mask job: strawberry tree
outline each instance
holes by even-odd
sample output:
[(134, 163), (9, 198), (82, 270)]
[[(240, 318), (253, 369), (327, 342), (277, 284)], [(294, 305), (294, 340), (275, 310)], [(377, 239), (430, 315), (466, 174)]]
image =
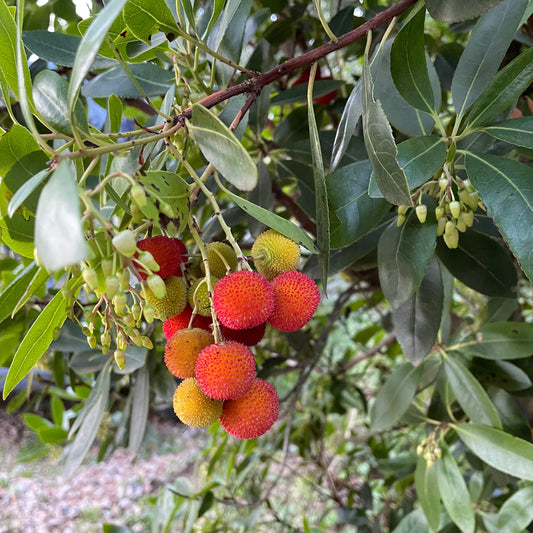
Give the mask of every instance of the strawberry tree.
[[(184, 476), (160, 494), (154, 528), (186, 523), (198, 530), (237, 530), (244, 515), (249, 530), (362, 531), (524, 531), (532, 521), (533, 446), (530, 432), (533, 340), (533, 238), (533, 105), (530, 97), (533, 78), (532, 5), (526, 0), (366, 0), (356, 3), (295, 0), (221, 1), (97, 0), (83, 13), (71, 2), (0, 1), (0, 91), (0, 361), (4, 370), (3, 396), (9, 410), (20, 410), (45, 447), (65, 445), (65, 469), (73, 474), (96, 441), (102, 459), (113, 446), (127, 445), (134, 454), (141, 448), (151, 408), (172, 403), (185, 424), (208, 426), (207, 468), (199, 466), (194, 483)], [(205, 397), (192, 370), (201, 350), (222, 352), (234, 342), (252, 354), (258, 369), (246, 376), (250, 385), (239, 398)], [(180, 375), (178, 331), (190, 331), (207, 340), (187, 362), (187, 374)], [(209, 411), (205, 418), (176, 392), (176, 375)], [(265, 409), (260, 433), (250, 431), (245, 418)], [(303, 482), (306, 498), (281, 498)], [(219, 386), (208, 361), (205, 380), (214, 391)], [(224, 297), (214, 298), (232, 280), (242, 279)], [(261, 394), (249, 400), (252, 384)], [(50, 410), (36, 409), (44, 398)], [(259, 288), (247, 289), (257, 275)], [(300, 472), (286, 466), (297, 461)]]

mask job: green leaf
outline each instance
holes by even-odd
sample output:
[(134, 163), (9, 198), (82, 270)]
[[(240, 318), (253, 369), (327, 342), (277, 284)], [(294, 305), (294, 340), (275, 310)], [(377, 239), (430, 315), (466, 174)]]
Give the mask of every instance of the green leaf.
[[(328, 192), (326, 185), (326, 181), (319, 136), (312, 100), (313, 96), (312, 91), (313, 85), (311, 85), (308, 94), (308, 110), (309, 138), (311, 150), (313, 173), (313, 178), (315, 197), (315, 218), (317, 233), (317, 238), (316, 243), (319, 251), (318, 260), (322, 283), (325, 293), (327, 290), (327, 283), (329, 266), (330, 244), (330, 222)], [(312, 70), (313, 82), (316, 69), (316, 65)]]
[(468, 20), (479, 16), (500, 3), (503, 0), (471, 0), (467, 1), (461, 0), (425, 0), (426, 7), (433, 18), (444, 22), (454, 22)]
[[(271, 105), (283, 105), (301, 103), (306, 101), (308, 85), (306, 82), (276, 94), (271, 99)], [(344, 85), (344, 82), (337, 80), (316, 80), (313, 85), (313, 100), (330, 93), (337, 90)]]
[(125, 353), (126, 362), (123, 369), (120, 369), (115, 363), (113, 371), (118, 374), (129, 374), (143, 367), (145, 364), (148, 351), (147, 349), (141, 346), (127, 346)]
[(257, 184), (258, 176), (256, 165), (249, 154), (228, 128), (214, 115), (201, 105), (193, 105), (192, 122), (190, 127), (203, 154), (227, 180), (238, 189), (244, 191), (253, 190)]
[(34, 255), (34, 218), (27, 219), (17, 213), (11, 218), (0, 218), (0, 238), (11, 250), (27, 258), (33, 259)]
[[(50, 70), (43, 70), (34, 78), (32, 93), (36, 110), (46, 125), (56, 132), (69, 136), (73, 135), (72, 126), (67, 106), (68, 83), (64, 78), (55, 72)], [(75, 127), (87, 136), (89, 135), (89, 129), (87, 115), (82, 103), (78, 100), (75, 106), (73, 118)]]
[(63, 418), (65, 410), (64, 405), (61, 399), (57, 396), (53, 395), (51, 398), (50, 405), (52, 415), (52, 419), (55, 425), (61, 427), (63, 423)]
[[(33, 30), (31, 31), (24, 31), (22, 35), (25, 46), (34, 54), (46, 61), (48, 61), (60, 66), (72, 67), (74, 64), (76, 53), (81, 41), (81, 37), (68, 34), (43, 30)], [(92, 67), (96, 69), (103, 68), (108, 68), (116, 65), (118, 61), (100, 56), (96, 56)]]
[(65, 465), (65, 475), (69, 478), (81, 464), (86, 455), (93, 443), (104, 415), (107, 405), (109, 396), (110, 376), (110, 359), (100, 373), (83, 408), (76, 421), (81, 420), (78, 431), (74, 440), (70, 446), (67, 453)]
[[(402, 168), (406, 176), (409, 188), (411, 190), (423, 184), (432, 178), (435, 173), (443, 164), (446, 158), (446, 146), (443, 138), (435, 136), (422, 136), (409, 139), (403, 142), (398, 145), (398, 162)], [(373, 198), (379, 198), (383, 196), (373, 175), (370, 180), (369, 189), (369, 195)]]
[(475, 529), (475, 518), (468, 490), (458, 465), (445, 444), (441, 444), (442, 456), (436, 463), (438, 484), (443, 504), (448, 514), (453, 521), (463, 533), (474, 533)]
[(135, 374), (135, 381), (132, 390), (133, 399), (132, 404), (128, 449), (133, 454), (137, 454), (142, 445), (148, 418), (148, 413), (150, 394), (149, 372), (146, 366), (142, 366)]
[(479, 292), (490, 296), (508, 297), (513, 295), (517, 282), (516, 270), (510, 257), (498, 242), (488, 236), (474, 231), (470, 230), (460, 234), (458, 249), (449, 249), (440, 238), (437, 244), (437, 253), (439, 258), (450, 272), (454, 276), (466, 285)]
[(533, 227), (533, 192), (531, 185), (533, 178), (533, 169), (529, 166), (514, 160), (485, 154), (479, 155), (468, 153), (465, 157), (465, 162), (467, 174), (473, 185), (478, 191), (488, 212), (529, 279), (533, 281), (533, 250), (531, 246), (530, 232), (524, 229)]
[[(53, 339), (53, 333), (56, 328), (61, 326), (65, 320), (67, 315), (66, 308), (67, 303), (63, 296), (62, 291), (59, 291), (46, 306), (38, 316), (31, 326), (16, 352), (6, 377), (3, 394), (4, 399), (33, 367), (49, 347)], [(67, 288), (71, 289), (78, 283), (78, 279), (73, 278), (67, 284)]]
[(349, 96), (342, 114), (336, 132), (331, 158), (330, 171), (333, 172), (341, 161), (347, 149), (349, 144), (353, 137), (356, 126), (362, 114), (362, 101), (364, 85), (360, 79), (355, 85)]
[(395, 370), (380, 389), (375, 401), (370, 410), (371, 424), (372, 429), (376, 431), (382, 431), (389, 428), (394, 425), (407, 410), (416, 392), (417, 387), (422, 375), (423, 368), (422, 364), (415, 367), (410, 363), (405, 363), (396, 368)]
[(533, 444), (519, 438), (510, 435), (499, 429), (477, 424), (458, 424), (453, 426), (461, 440), (472, 452), (489, 465), (500, 471), (524, 480), (533, 481)]
[[(18, 73), (16, 55), (17, 30), (14, 18), (10, 10), (6, 4), (5, 0), (0, 0), (0, 49), (2, 60), (2, 72), (10, 88), (19, 100), (21, 96), (18, 83)], [(25, 81), (25, 87), (31, 87), (31, 79), (28, 66), (27, 61), (23, 61), (23, 77)]]
[(435, 465), (429, 466), (424, 458), (420, 455), (415, 472), (415, 486), (419, 502), (422, 507), (428, 523), (432, 530), (435, 531), (439, 530), (441, 507), (440, 496), (437, 475), (437, 469)]
[(369, 160), (364, 160), (339, 168), (326, 176), (329, 201), (332, 209), (340, 221), (340, 225), (331, 230), (331, 248), (342, 248), (352, 244), (371, 231), (390, 209), (390, 204), (385, 200), (371, 198), (368, 194), (368, 187), (372, 170)]
[(101, 46), (105, 39), (110, 28), (115, 20), (121, 13), (123, 8), (126, 3), (133, 4), (132, 0), (114, 0), (107, 4), (93, 20), (84, 35), (78, 48), (71, 74), (68, 92), (68, 104), (69, 114), (72, 116), (79, 93), (80, 88), (87, 74), (90, 70)]
[(175, 37), (178, 32), (178, 29), (172, 13), (164, 0), (129, 0), (124, 7), (124, 19), (130, 31), (140, 40), (149, 43), (151, 36), (159, 31), (169, 34), (167, 37)]
[(485, 90), (495, 75), (508, 47), (514, 36), (528, 2), (527, 0), (505, 0), (480, 18), (473, 29), (464, 51), (460, 58), (452, 80), (451, 88), (454, 107), (460, 119), (464, 114)]
[(422, 281), (412, 296), (393, 312), (392, 316), (395, 334), (406, 357), (413, 363), (421, 361), (431, 350), (437, 337), (440, 326), (443, 306), (443, 289), (440, 270), (438, 262), (434, 259), (430, 264)]
[(533, 149), (533, 117), (529, 116), (520, 118), (512, 119), (496, 123), (483, 129), (482, 131), (496, 138), (515, 145)]
[(391, 52), (391, 74), (397, 89), (403, 98), (411, 105), (423, 111), (431, 111), (434, 107), (433, 89), (429, 77), (426, 60), (424, 38), (425, 6), (421, 4), (416, 8), (418, 12), (404, 25), (394, 40)]
[(43, 183), (50, 173), (50, 169), (43, 169), (23, 184), (16, 192), (9, 203), (7, 212), (9, 217), (13, 217), (16, 211), (24, 202), (33, 191)]
[(449, 355), (444, 358), (444, 367), (452, 390), (463, 410), (473, 422), (501, 428), (501, 423), (496, 408), (479, 382), (461, 362), (452, 356)]
[(392, 533), (430, 533), (431, 530), (426, 520), (422, 509), (416, 509), (405, 516), (404, 516), (400, 522), (393, 531)]
[(367, 59), (365, 56), (363, 71), (364, 88), (363, 99), (363, 129), (365, 144), (375, 174), (375, 178), (379, 187), (385, 198), (393, 204), (402, 205), (412, 205), (409, 188), (406, 177), (397, 160), (397, 149), (390, 125), (379, 101), (374, 100), (373, 91), (373, 84)]
[(516, 492), (504, 502), (498, 513), (497, 523), (498, 529), (500, 533), (514, 533), (526, 529), (533, 520), (533, 485), (529, 485)]
[(26, 301), (33, 293), (36, 290), (41, 287), (48, 278), (48, 275), (45, 270), (37, 266), (33, 261), (16, 275), (16, 276), (4, 289), (0, 294), (0, 324), (8, 317), (16, 312), (20, 306), (22, 302)]
[[(82, 89), (82, 94), (87, 97), (100, 98), (107, 98), (113, 95), (124, 98), (139, 98), (141, 94), (139, 90), (130, 77), (121, 66), (110, 69), (95, 77), (85, 84)], [(158, 96), (166, 93), (173, 84), (173, 73), (159, 66), (151, 63), (128, 64), (128, 68), (141, 88), (147, 96)]]
[(468, 346), (469, 352), (487, 359), (516, 359), (528, 357), (533, 354), (533, 324), (529, 323), (515, 322), (495, 322), (484, 325), (477, 331), (475, 342)]
[(513, 105), (515, 105), (518, 98), (529, 86), (533, 80), (533, 48), (530, 48), (522, 53), (502, 69), (496, 73), (489, 85), (480, 96), (472, 108), (467, 119), (467, 124), (469, 128), (478, 127), (490, 123), (493, 119)]
[(239, 196), (234, 194), (229, 191), (225, 191), (240, 208), (244, 211), (270, 228), (275, 230), (303, 246), (312, 253), (318, 253), (318, 250), (312, 238), (301, 228), (292, 222)]
[(380, 239), (378, 246), (378, 264), (380, 281), (383, 292), (393, 309), (397, 309), (408, 300), (421, 283), (434, 252), (436, 237), (436, 225), (428, 220), (422, 225), (412, 214), (407, 221), (399, 228), (394, 222), (385, 230)]
[(88, 256), (88, 246), (81, 227), (81, 221), (80, 204), (76, 185), (74, 181), (74, 170), (69, 162), (65, 160), (60, 163), (43, 189), (38, 202), (35, 223), (35, 244), (40, 261), (49, 271), (55, 271), (80, 262)]

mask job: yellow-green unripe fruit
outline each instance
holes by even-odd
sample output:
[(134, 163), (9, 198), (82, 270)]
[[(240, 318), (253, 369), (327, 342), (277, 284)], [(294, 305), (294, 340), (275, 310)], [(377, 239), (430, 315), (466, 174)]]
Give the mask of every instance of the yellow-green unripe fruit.
[(144, 285), (144, 297), (154, 310), (159, 318), (163, 320), (176, 316), (184, 310), (187, 302), (187, 288), (182, 277), (171, 276), (164, 280), (166, 288), (166, 295), (162, 298), (157, 298), (148, 285)]
[[(211, 275), (212, 275), (218, 278), (222, 278), (230, 272), (235, 270), (238, 262), (236, 254), (232, 247), (225, 243), (221, 242), (213, 242), (206, 245), (208, 263)], [(202, 270), (205, 274), (205, 268), (202, 262)]]
[(173, 399), (173, 405), (174, 411), (180, 420), (187, 425), (200, 428), (209, 426), (218, 420), (222, 414), (223, 402), (219, 400), (215, 400), (208, 397), (200, 390), (195, 378), (186, 378), (178, 387), (175, 392)]
[[(211, 311), (208, 286), (205, 278), (200, 278), (194, 282), (192, 286), (188, 290), (188, 302), (192, 309), (196, 308), (198, 314), (206, 317), (211, 316)], [(213, 289), (218, 280), (218, 278), (211, 276), (211, 286)]]
[(282, 273), (297, 269), (300, 257), (300, 250), (299, 245), (295, 242), (274, 230), (271, 229), (264, 232), (258, 236), (253, 245), (251, 251), (255, 266), (258, 272), (270, 280)]

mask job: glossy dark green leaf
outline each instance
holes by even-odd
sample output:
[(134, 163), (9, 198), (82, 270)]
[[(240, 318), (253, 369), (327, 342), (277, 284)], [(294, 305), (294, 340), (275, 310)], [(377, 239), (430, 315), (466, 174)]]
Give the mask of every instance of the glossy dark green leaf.
[(472, 369), (479, 381), (483, 383), (486, 389), (488, 384), (489, 385), (503, 389), (507, 391), (519, 391), (531, 387), (533, 383), (525, 371), (509, 361), (480, 359), (476, 358), (473, 362), (474, 365)]
[(396, 336), (405, 355), (412, 363), (420, 362), (431, 350), (436, 340), (440, 326), (443, 306), (443, 289), (438, 262), (434, 259), (429, 265), (426, 274), (412, 296), (399, 307), (393, 311), (392, 317)]
[(415, 486), (419, 502), (424, 512), (427, 522), (433, 531), (437, 531), (440, 523), (441, 507), (440, 496), (437, 475), (437, 469), (435, 465), (428, 466), (427, 461), (420, 455), (415, 472)]
[(423, 368), (422, 364), (415, 367), (410, 363), (405, 363), (396, 368), (395, 370), (380, 389), (375, 401), (370, 409), (371, 425), (373, 430), (378, 431), (382, 431), (389, 428), (394, 425), (407, 410), (416, 392), (418, 384), (422, 375)]
[(462, 474), (454, 458), (451, 454), (447, 446), (441, 444), (442, 454), (442, 458), (437, 461), (436, 466), (437, 470), (438, 486), (444, 507), (450, 517), (463, 533), (474, 533), (475, 529), (475, 516), (467, 487)]
[[(301, 84), (274, 95), (271, 99), (271, 105), (285, 105), (289, 104), (302, 103), (306, 101), (308, 84), (306, 83)], [(345, 83), (338, 80), (316, 80), (313, 85), (313, 98), (318, 98), (338, 89)]]
[(472, 353), (488, 359), (516, 359), (523, 358), (533, 355), (533, 324), (529, 323), (515, 322), (495, 322), (484, 325), (477, 331), (475, 342), (468, 346), (468, 350)]
[(8, 211), (7, 209), (8, 216), (12, 217), (17, 210), (37, 187), (43, 183), (50, 173), (49, 169), (43, 169), (23, 184), (16, 192), (13, 196), (8, 206)]
[(262, 222), (267, 226), (279, 232), (303, 246), (312, 253), (318, 253), (318, 249), (313, 240), (305, 231), (291, 221), (284, 218), (243, 198), (228, 191), (225, 191), (239, 207), (248, 214)]
[[(430, 134), (434, 126), (434, 120), (431, 115), (412, 106), (400, 95), (394, 83), (391, 73), (390, 54), (394, 39), (389, 39), (383, 45), (381, 51), (371, 67), (374, 83), (374, 97), (379, 100), (389, 121), (394, 128), (411, 137)], [(435, 108), (439, 109), (441, 100), (441, 90), (438, 76), (430, 58), (426, 55), (427, 68), (431, 84), (433, 88), (433, 99), (435, 103)]]
[[(3, 396), (4, 400), (14, 388), (34, 366), (41, 357), (46, 351), (52, 342), (54, 330), (62, 325), (65, 320), (67, 315), (66, 308), (67, 304), (60, 290), (46, 306), (34, 321), (20, 345), (14, 357), (8, 372), (4, 387)], [(68, 282), (67, 287), (71, 289), (79, 280), (73, 279)]]
[(34, 255), (34, 218), (27, 219), (19, 213), (15, 213), (12, 218), (0, 218), (0, 239), (12, 250), (22, 256), (28, 258), (33, 259)]
[(507, 121), (498, 122), (490, 126), (483, 128), (483, 131), (496, 138), (515, 145), (533, 149), (533, 117), (529, 116), (520, 118), (505, 120)]
[[(398, 145), (398, 154), (397, 159), (405, 174), (410, 191), (433, 178), (433, 176), (443, 164), (446, 158), (446, 148), (445, 143), (442, 137), (432, 136), (413, 137), (403, 142)], [(373, 198), (383, 197), (373, 175), (370, 180), (369, 189), (369, 195)]]
[(473, 422), (501, 428), (501, 423), (498, 416), (497, 410), (482, 386), (466, 367), (456, 358), (451, 354), (444, 358), (444, 367), (452, 390), (463, 410)]
[(234, 135), (217, 117), (205, 108), (196, 104), (193, 108), (192, 121), (190, 127), (203, 154), (227, 180), (239, 190), (248, 191), (254, 189), (258, 182), (257, 168), (251, 157)]
[(133, 3), (126, 0), (115, 0), (107, 4), (93, 20), (83, 36), (78, 48), (71, 74), (68, 92), (68, 105), (69, 113), (72, 114), (77, 100), (80, 88), (92, 66), (100, 48), (106, 37), (110, 28), (115, 20), (121, 13), (123, 8), (126, 3)]
[(374, 171), (376, 181), (385, 198), (393, 204), (402, 205), (412, 205), (409, 188), (406, 177), (397, 160), (397, 149), (391, 128), (380, 102), (375, 100), (373, 93), (374, 87), (367, 59), (365, 57), (363, 72), (364, 85), (363, 100), (363, 129), (366, 149)]
[(502, 422), (503, 430), (507, 433), (523, 439), (529, 441), (531, 440), (531, 432), (529, 424), (524, 414), (524, 408), (511, 394), (501, 389), (490, 389), (491, 394), (491, 398), (498, 411), (499, 417)]
[(454, 106), (460, 118), (465, 113), (485, 90), (498, 70), (500, 64), (514, 36), (528, 2), (524, 0), (505, 0), (479, 19), (471, 34), (464, 51), (460, 58), (453, 78), (451, 88)]
[(488, 214), (492, 217), (509, 247), (521, 265), (522, 269), (529, 279), (533, 281), (533, 253), (531, 245), (531, 229), (533, 225), (533, 192), (531, 185), (533, 178), (533, 168), (520, 162), (499, 156), (468, 154), (465, 159), (467, 174), (473, 185), (478, 191), (487, 209)]
[[(81, 41), (81, 37), (64, 33), (41, 30), (32, 30), (30, 31), (24, 31), (22, 35), (24, 44), (32, 53), (45, 60), (60, 66), (73, 67), (77, 50)], [(96, 56), (93, 63), (93, 68), (108, 68), (117, 64), (117, 61), (100, 56)]]
[[(127, 98), (137, 98), (141, 96), (139, 90), (121, 66), (108, 70), (92, 79), (83, 86), (82, 93), (84, 96), (96, 98), (107, 98), (113, 94), (120, 97)], [(152, 63), (129, 64), (129, 69), (144, 92), (148, 96), (157, 96), (165, 94), (173, 83), (173, 73)]]
[(502, 430), (478, 424), (458, 424), (454, 426), (462, 442), (477, 456), (495, 469), (524, 480), (533, 481), (533, 444), (519, 438), (510, 435)]
[(355, 128), (362, 114), (362, 102), (363, 84), (360, 79), (355, 85), (349, 96), (342, 114), (336, 132), (331, 158), (330, 172), (333, 172), (337, 167), (342, 159), (353, 136)]
[(329, 266), (330, 244), (330, 221), (328, 191), (326, 185), (326, 180), (319, 135), (314, 109), (312, 103), (313, 91), (309, 89), (308, 96), (308, 111), (309, 139), (311, 151), (313, 172), (313, 179), (315, 198), (316, 245), (319, 251), (318, 260), (321, 276), (320, 276), (324, 291), (327, 292), (327, 285)]
[(479, 292), (491, 296), (509, 297), (513, 295), (517, 282), (516, 270), (512, 261), (504, 249), (493, 239), (483, 234), (468, 230), (468, 231), (460, 234), (458, 249), (449, 249), (442, 240), (438, 238), (437, 251), (439, 258), (449, 271), (458, 279), (466, 285)]
[[(43, 70), (34, 78), (32, 93), (36, 110), (45, 124), (49, 126), (53, 131), (72, 137), (73, 131), (67, 106), (68, 82), (61, 76), (54, 71), (48, 70)], [(81, 102), (78, 100), (75, 106), (73, 118), (75, 127), (87, 137), (89, 133), (87, 114)]]
[(498, 529), (500, 533), (513, 533), (524, 530), (533, 520), (533, 485), (529, 485), (516, 492), (504, 502), (498, 513), (497, 523)]
[(374, 228), (390, 208), (390, 204), (386, 200), (370, 198), (368, 194), (368, 186), (372, 170), (369, 160), (365, 160), (342, 167), (328, 174), (326, 178), (330, 205), (340, 221), (340, 225), (333, 229), (331, 233), (331, 247), (335, 249), (345, 247), (355, 242)]
[(421, 283), (434, 252), (436, 237), (436, 224), (432, 224), (429, 220), (422, 225), (412, 215), (400, 228), (394, 222), (385, 230), (380, 239), (378, 247), (378, 264), (380, 281), (383, 292), (393, 309), (397, 309), (408, 300)]
[(437, 20), (445, 22), (454, 22), (468, 20), (480, 16), (490, 9), (499, 4), (503, 0), (471, 0), (467, 1), (461, 0), (425, 0), (426, 6), (431, 16)]
[(130, 31), (139, 39), (145, 42), (149, 43), (152, 35), (160, 31), (175, 37), (178, 31), (174, 18), (165, 0), (129, 0), (126, 4), (123, 12), (125, 21)]
[(135, 374), (135, 380), (132, 392), (133, 397), (131, 415), (129, 436), (128, 449), (133, 454), (137, 454), (143, 442), (148, 416), (148, 412), (150, 396), (150, 390), (149, 373), (146, 366), (142, 366)]
[(489, 85), (480, 96), (476, 102), (472, 107), (467, 120), (468, 127), (477, 127), (489, 124), (492, 120), (511, 106), (516, 104), (519, 96), (526, 90), (533, 80), (533, 49), (530, 48), (514, 59), (502, 69), (496, 73)]
[(81, 210), (75, 179), (74, 169), (67, 160), (60, 163), (43, 189), (40, 196), (35, 219), (35, 244), (40, 261), (49, 271), (55, 271), (71, 265), (77, 264), (88, 256), (88, 247), (81, 225)]
[(404, 99), (413, 106), (423, 111), (428, 111), (434, 108), (433, 88), (430, 81), (426, 62), (424, 38), (425, 6), (421, 3), (418, 8), (418, 13), (411, 18), (401, 29), (395, 38), (391, 51), (391, 74), (397, 89)]
[(66, 458), (65, 467), (65, 476), (70, 477), (81, 464), (94, 441), (101, 423), (108, 403), (110, 380), (109, 363), (101, 371), (81, 413), (79, 413), (76, 422), (81, 421), (78, 425), (79, 429), (74, 440), (70, 446)]

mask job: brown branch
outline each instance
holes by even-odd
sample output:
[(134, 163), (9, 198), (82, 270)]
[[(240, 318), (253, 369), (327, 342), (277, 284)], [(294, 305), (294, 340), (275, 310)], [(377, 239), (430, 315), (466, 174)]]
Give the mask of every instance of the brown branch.
[[(341, 49), (364, 37), (368, 33), (402, 13), (418, 1), (416, 0), (402, 0), (396, 4), (380, 13), (357, 28), (339, 37), (336, 43), (329, 42), (296, 57), (289, 59), (266, 73), (260, 74), (239, 84), (216, 92), (195, 103), (210, 108), (232, 97), (245, 93), (254, 93), (259, 94), (265, 86), (271, 84), (281, 78), (299, 69), (307, 67), (331, 53)], [(179, 116), (179, 120), (190, 119), (192, 115), (192, 107), (188, 107)]]

